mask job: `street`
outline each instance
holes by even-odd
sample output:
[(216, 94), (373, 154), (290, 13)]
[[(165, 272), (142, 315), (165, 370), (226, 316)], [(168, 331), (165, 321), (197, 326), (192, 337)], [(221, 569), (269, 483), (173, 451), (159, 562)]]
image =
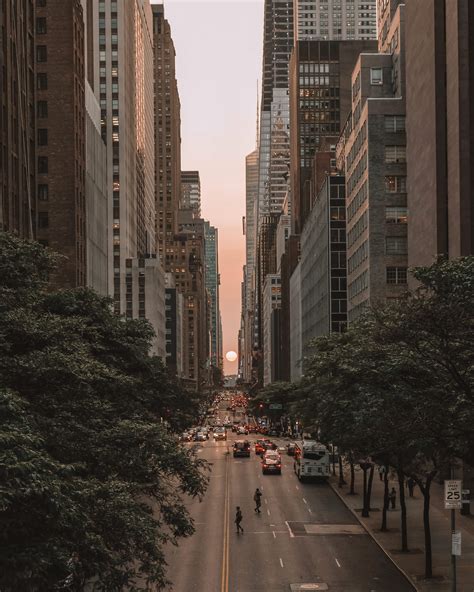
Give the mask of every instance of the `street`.
[[(175, 592), (278, 592), (298, 590), (293, 584), (320, 584), (306, 589), (353, 592), (408, 592), (414, 589), (363, 529), (327, 483), (300, 483), (293, 472), (293, 459), (282, 452), (282, 475), (262, 475), (259, 458), (252, 449), (251, 458), (232, 458), (232, 444), (237, 439), (242, 439), (228, 430), (228, 442), (210, 440), (199, 445), (199, 455), (212, 463), (212, 474), (207, 494), (202, 503), (192, 501), (189, 506), (196, 525), (196, 534), (168, 552), (169, 576)], [(239, 535), (235, 533), (234, 517), (237, 504), (242, 508), (244, 533)], [(256, 486), (262, 490), (262, 514), (255, 514), (253, 497)], [(252, 442), (258, 437), (252, 433), (248, 438)]]

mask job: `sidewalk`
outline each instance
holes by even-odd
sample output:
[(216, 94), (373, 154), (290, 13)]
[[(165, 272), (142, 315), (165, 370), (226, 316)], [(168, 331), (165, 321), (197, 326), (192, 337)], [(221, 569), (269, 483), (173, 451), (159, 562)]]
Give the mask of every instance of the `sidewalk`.
[[(380, 531), (383, 505), (383, 484), (375, 470), (371, 501), (371, 507), (378, 510), (370, 511), (370, 518), (361, 518), (363, 484), (363, 472), (358, 470), (355, 477), (355, 487), (356, 495), (348, 495), (350, 479), (348, 472), (344, 476), (348, 484), (338, 489), (338, 477), (330, 477), (330, 484), (346, 505), (352, 510), (371, 535), (390, 557), (412, 581), (420, 592), (452, 592), (451, 572), (451, 538), (450, 511), (444, 509), (443, 494), (443, 485), (434, 482), (431, 487), (431, 508), (430, 512), (433, 556), (433, 572), (435, 577), (431, 580), (424, 580), (424, 560), (423, 497), (419, 489), (415, 488), (414, 497), (410, 498), (406, 489), (406, 495), (409, 553), (401, 553), (400, 511), (398, 495), (398, 482), (390, 480), (389, 487), (397, 489), (397, 509), (388, 511), (387, 522), (389, 531), (384, 533)], [(462, 531), (462, 556), (457, 558), (457, 592), (474, 592), (474, 516), (462, 516), (456, 511), (456, 530)], [(472, 502), (470, 511), (474, 510)]]

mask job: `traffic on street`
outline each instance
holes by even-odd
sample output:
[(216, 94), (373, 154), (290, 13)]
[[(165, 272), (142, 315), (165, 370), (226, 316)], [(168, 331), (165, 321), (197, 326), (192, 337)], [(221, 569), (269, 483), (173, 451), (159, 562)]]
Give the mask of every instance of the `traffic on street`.
[[(262, 430), (255, 419), (247, 414), (246, 399), (241, 395), (223, 393), (216, 399), (205, 420), (206, 426), (198, 426), (182, 438), (185, 446), (194, 446), (197, 454), (211, 464), (210, 483), (203, 502), (191, 500), (188, 506), (195, 522), (196, 533), (168, 551), (169, 576), (175, 592), (198, 591), (227, 592), (273, 592), (313, 590), (327, 590), (335, 592), (408, 592), (415, 589), (369, 535), (332, 489), (326, 478), (329, 474), (329, 456), (320, 451), (326, 447), (313, 442), (292, 441), (288, 438), (256, 433)], [(202, 440), (203, 429), (208, 436)], [(242, 520), (236, 520), (238, 511)], [(190, 433), (193, 441), (187, 441)]]

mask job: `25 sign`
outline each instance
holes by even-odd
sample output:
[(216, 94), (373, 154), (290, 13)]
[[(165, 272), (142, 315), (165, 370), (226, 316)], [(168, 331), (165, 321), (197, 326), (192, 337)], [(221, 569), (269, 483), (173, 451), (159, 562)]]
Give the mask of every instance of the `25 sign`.
[(461, 509), (462, 505), (462, 480), (445, 480), (445, 509)]

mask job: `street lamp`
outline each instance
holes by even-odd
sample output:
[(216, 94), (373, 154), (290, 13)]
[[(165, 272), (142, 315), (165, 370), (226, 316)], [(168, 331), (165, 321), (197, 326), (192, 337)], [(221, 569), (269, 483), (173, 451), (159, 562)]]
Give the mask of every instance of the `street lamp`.
[(368, 497), (367, 484), (367, 471), (373, 466), (373, 462), (369, 458), (359, 461), (359, 464), (363, 472), (363, 500), (362, 517), (369, 517)]

